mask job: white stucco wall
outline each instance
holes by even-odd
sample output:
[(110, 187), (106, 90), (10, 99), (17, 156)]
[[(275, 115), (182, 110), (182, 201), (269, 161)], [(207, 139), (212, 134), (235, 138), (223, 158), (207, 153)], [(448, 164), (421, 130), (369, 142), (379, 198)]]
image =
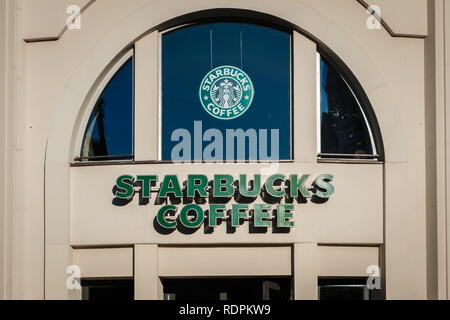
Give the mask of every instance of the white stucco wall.
[[(83, 168), (68, 168), (75, 152), (81, 123), (90, 98), (108, 67), (120, 53), (144, 33), (165, 21), (183, 14), (211, 8), (242, 8), (268, 13), (289, 21), (325, 44), (352, 70), (366, 92), (377, 115), (384, 141), (386, 160), (382, 174), (384, 189), (383, 212), (385, 241), (387, 298), (427, 298), (425, 171), (425, 119), (424, 40), (419, 38), (393, 38), (384, 30), (369, 30), (366, 26), (368, 16), (363, 6), (355, 0), (283, 0), (274, 5), (272, 1), (242, 0), (238, 1), (206, 0), (181, 1), (167, 0), (113, 0), (79, 1), (80, 6), (86, 9), (81, 16), (82, 30), (64, 30), (65, 19), (55, 12), (65, 11), (62, 3), (49, 0), (19, 0), (16, 9), (19, 29), (13, 33), (23, 39), (60, 38), (56, 42), (18, 42), (17, 58), (20, 62), (18, 88), (14, 105), (17, 149), (14, 162), (4, 156), (2, 161), (5, 174), (17, 168), (6, 183), (14, 181), (14, 205), (3, 209), (5, 213), (15, 211), (14, 236), (5, 239), (14, 239), (13, 262), (5, 278), (14, 279), (9, 296), (16, 298), (45, 298), (63, 298), (71, 296), (65, 287), (65, 269), (72, 260), (71, 239), (83, 243), (77, 228), (71, 236), (71, 214), (79, 209), (71, 207), (70, 183), (76, 188), (76, 180), (70, 181), (74, 170), (90, 170)], [(418, 23), (411, 23), (410, 16), (399, 14), (399, 9), (381, 1), (377, 2), (386, 12), (386, 20), (395, 32), (423, 37), (426, 33), (426, 10), (422, 12), (424, 1), (416, 0), (416, 5), (404, 7), (405, 12), (417, 17)], [(310, 153), (303, 161), (309, 166), (315, 162)], [(44, 235), (46, 261), (44, 270)], [(3, 222), (2, 228), (10, 230)], [(44, 272), (48, 275), (44, 284)]]

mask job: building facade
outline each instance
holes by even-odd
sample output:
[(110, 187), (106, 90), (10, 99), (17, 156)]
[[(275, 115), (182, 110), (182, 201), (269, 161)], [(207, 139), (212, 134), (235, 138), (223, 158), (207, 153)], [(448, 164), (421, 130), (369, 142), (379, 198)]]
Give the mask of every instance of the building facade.
[(280, 1), (164, 0), (1, 0), (0, 5), (0, 169), (0, 297), (7, 299), (87, 299), (109, 294), (137, 299), (173, 299), (194, 298), (227, 299), (252, 296), (258, 299), (319, 299), (342, 297), (381, 299), (448, 299), (449, 249), (447, 211), (447, 152), (448, 32), (449, 4), (444, 0), (284, 0)]

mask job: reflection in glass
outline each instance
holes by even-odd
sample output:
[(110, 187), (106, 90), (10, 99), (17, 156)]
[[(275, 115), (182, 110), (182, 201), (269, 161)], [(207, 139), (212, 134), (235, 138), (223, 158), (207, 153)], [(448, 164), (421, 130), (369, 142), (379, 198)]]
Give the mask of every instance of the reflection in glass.
[(350, 88), (346, 82), (334, 67), (321, 56), (320, 67), (320, 92), (321, 154), (346, 154), (353, 155), (357, 154), (366, 155), (374, 153), (370, 133), (365, 119), (358, 101)]
[(81, 155), (81, 160), (131, 160), (133, 156), (133, 60), (129, 59), (117, 72), (110, 81), (99, 98), (93, 110), (89, 119), (83, 140)]

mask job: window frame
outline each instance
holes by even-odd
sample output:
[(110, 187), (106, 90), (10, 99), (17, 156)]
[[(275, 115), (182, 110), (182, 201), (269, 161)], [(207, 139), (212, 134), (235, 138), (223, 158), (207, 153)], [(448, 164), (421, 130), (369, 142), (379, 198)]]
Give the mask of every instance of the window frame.
[[(384, 161), (384, 149), (378, 122), (373, 110), (370, 102), (364, 90), (353, 73), (337, 56), (328, 49), (321, 46), (320, 43), (317, 43), (316, 62), (316, 107), (317, 161), (320, 163), (343, 163), (380, 163)], [(372, 150), (372, 154), (342, 154), (322, 153), (321, 132), (322, 128), (320, 118), (321, 120), (321, 59), (322, 57), (337, 71), (357, 102), (359, 107), (359, 111), (363, 118), (369, 133), (369, 137), (371, 142)]]
[(175, 162), (181, 165), (185, 164), (200, 163), (210, 164), (215, 163), (272, 163), (276, 162), (281, 163), (291, 163), (295, 162), (294, 145), (294, 120), (293, 116), (294, 110), (294, 94), (293, 90), (294, 74), (294, 50), (293, 39), (295, 28), (289, 28), (276, 24), (272, 24), (268, 22), (251, 19), (236, 17), (238, 18), (214, 18), (189, 22), (173, 26), (158, 30), (158, 118), (158, 148), (157, 153), (158, 157), (157, 162), (162, 163), (174, 163), (169, 160), (162, 160), (163, 145), (162, 132), (162, 116), (163, 111), (162, 100), (162, 72), (162, 55), (163, 51), (162, 43), (162, 39), (165, 34), (175, 32), (182, 29), (201, 25), (219, 23), (238, 23), (255, 25), (273, 29), (285, 33), (289, 35), (289, 104), (289, 122), (290, 142), (289, 159), (267, 160), (236, 160), (232, 161), (225, 159), (221, 161), (205, 160), (194, 160), (183, 162)]
[[(77, 143), (75, 151), (76, 155), (74, 158), (74, 162), (79, 163), (88, 163), (92, 164), (104, 162), (125, 162), (134, 161), (135, 157), (135, 54), (134, 45), (128, 49), (112, 62), (90, 98), (86, 110), (83, 112), (82, 121), (79, 126)], [(82, 152), (86, 130), (88, 124), (92, 113), (98, 101), (110, 82), (116, 74), (131, 58), (133, 66), (132, 71), (132, 128), (132, 154), (128, 155), (115, 155), (83, 157)]]

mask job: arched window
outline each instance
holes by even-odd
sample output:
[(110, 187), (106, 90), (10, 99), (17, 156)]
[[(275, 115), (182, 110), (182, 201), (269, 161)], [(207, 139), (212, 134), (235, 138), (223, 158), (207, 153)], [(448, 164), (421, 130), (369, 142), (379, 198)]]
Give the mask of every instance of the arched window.
[(332, 63), (317, 53), (318, 67), (318, 98), (319, 146), (319, 157), (326, 158), (344, 158), (348, 157), (372, 159), (377, 157), (377, 150), (373, 134), (363, 107), (348, 82)]
[[(154, 109), (154, 116), (158, 118), (158, 159), (141, 159), (178, 162), (205, 161), (261, 161), (294, 160), (293, 129), (302, 124), (293, 122), (293, 113), (302, 111), (292, 109), (293, 87), (293, 55), (296, 55), (293, 37), (294, 28), (285, 25), (278, 27), (261, 24), (232, 21), (188, 23), (169, 28), (159, 33), (159, 68), (158, 73), (159, 83), (158, 110)], [(310, 78), (317, 83), (317, 148), (318, 160), (333, 161), (341, 159), (370, 160), (383, 160), (383, 148), (378, 126), (369, 102), (355, 78), (323, 44), (317, 43), (317, 78)], [(134, 160), (134, 69), (133, 52), (129, 52), (112, 72), (94, 105), (84, 132), (79, 161)], [(301, 139), (316, 139), (312, 136)], [(300, 147), (296, 152), (302, 152)]]
[(126, 160), (133, 160), (133, 96), (134, 92), (133, 83), (133, 58), (131, 54), (131, 57), (126, 56), (127, 59), (113, 75), (103, 90), (95, 104), (87, 124), (83, 139), (79, 161), (85, 161)]

